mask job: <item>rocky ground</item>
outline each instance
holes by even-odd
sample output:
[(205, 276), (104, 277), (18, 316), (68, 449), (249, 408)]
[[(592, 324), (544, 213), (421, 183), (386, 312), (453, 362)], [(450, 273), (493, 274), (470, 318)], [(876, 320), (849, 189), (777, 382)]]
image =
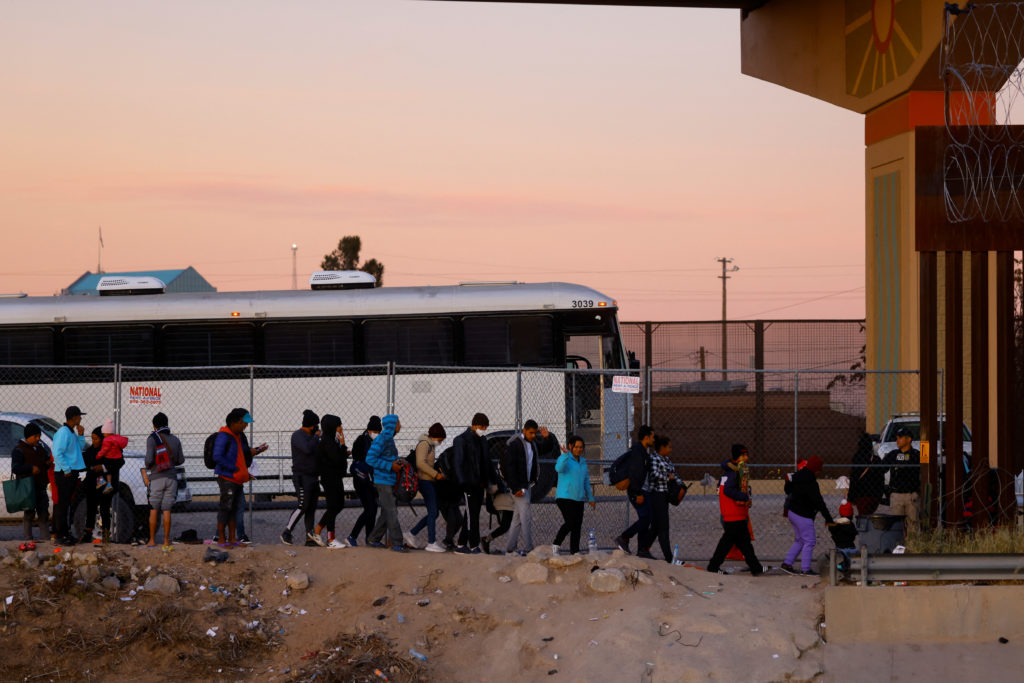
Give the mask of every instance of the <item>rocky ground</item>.
[(874, 659), (871, 679), (915, 680), (893, 662), (937, 661), (934, 650), (826, 646), (820, 584), (812, 579), (782, 575), (711, 575), (698, 568), (643, 561), (620, 552), (551, 557), (541, 548), (529, 558), (393, 552), (359, 547), (338, 550), (272, 545), (228, 550), (222, 563), (207, 554), (221, 552), (204, 545), (175, 545), (173, 552), (120, 546), (55, 551), (48, 543), (26, 554), (9, 542), (0, 549), (0, 597), (5, 607), (0, 620), (0, 680), (161, 680), (166, 678), (223, 680), (464, 681), (548, 680), (591, 681), (720, 681), (859, 680), (868, 654)]

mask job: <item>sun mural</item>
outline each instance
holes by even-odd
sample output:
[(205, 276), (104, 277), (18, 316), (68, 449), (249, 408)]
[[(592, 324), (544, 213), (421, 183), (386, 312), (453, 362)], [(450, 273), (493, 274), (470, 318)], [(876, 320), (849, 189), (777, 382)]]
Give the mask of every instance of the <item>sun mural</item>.
[(919, 55), (922, 45), (922, 0), (845, 0), (845, 48), (846, 90), (848, 94), (858, 97), (869, 95), (908, 71)]

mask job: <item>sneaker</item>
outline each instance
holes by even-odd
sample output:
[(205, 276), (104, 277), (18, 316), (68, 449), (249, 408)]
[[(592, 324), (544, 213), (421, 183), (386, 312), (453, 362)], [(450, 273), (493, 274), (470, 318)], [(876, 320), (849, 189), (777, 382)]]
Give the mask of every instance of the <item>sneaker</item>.
[(467, 554), (471, 553), (470, 549), (466, 545), (461, 545), (454, 548), (456, 553)]
[(283, 544), (289, 545), (293, 545), (293, 539), (291, 531), (286, 529), (280, 534), (280, 539)]
[(103, 495), (104, 494), (111, 494), (114, 490), (114, 488), (110, 483), (106, 483), (102, 490)]
[(455, 552), (456, 548), (456, 547), (453, 543), (447, 542), (445, 544), (444, 542), (445, 552)]
[(353, 547), (358, 547), (358, 544), (357, 540), (351, 535), (347, 537), (346, 541), (348, 546)]
[(391, 547), (391, 551), (401, 553), (405, 553), (409, 552), (408, 548), (403, 545), (396, 545)]
[(795, 569), (791, 564), (782, 563), (779, 567), (784, 573), (791, 575), (798, 575), (801, 573)]
[(651, 559), (651, 560), (655, 559), (652, 554), (648, 551), (638, 551), (635, 557), (646, 559)]
[(327, 547), (332, 548), (338, 548), (338, 549), (347, 547), (345, 543), (335, 538), (330, 541), (327, 545)]
[(103, 490), (107, 486), (107, 482), (103, 479), (99, 479), (97, 482), (96, 487), (97, 490)]
[(485, 554), (490, 554), (490, 539), (485, 537), (481, 539), (481, 546)]
[(470, 550), (471, 555), (472, 554), (482, 554), (482, 549), (478, 546), (474, 547)]
[(814, 577), (819, 577), (820, 575), (819, 573), (813, 570), (800, 571), (799, 575), (803, 576)]
[(620, 536), (613, 539), (613, 541), (617, 548), (618, 548), (628, 555), (631, 554), (629, 548), (629, 541)]
[(94, 537), (92, 531), (86, 531), (81, 537), (78, 541), (79, 544), (88, 544), (92, 543)]
[(446, 552), (446, 548), (440, 544), (435, 541), (435, 542), (427, 544), (424, 549), (429, 552), (434, 552), (441, 553)]
[(253, 543), (252, 542), (248, 536), (244, 534), (243, 534), (238, 537), (238, 542), (241, 544), (251, 545)]
[(552, 543), (552, 547), (551, 552), (552, 556), (558, 556), (560, 551), (560, 546)]
[(413, 549), (418, 549), (416, 538), (411, 532), (407, 531), (403, 533), (403, 539), (407, 547)]
[(304, 546), (307, 547), (318, 547), (321, 545), (316, 542), (310, 538), (309, 538), (305, 541)]
[(525, 557), (528, 555), (527, 551), (523, 550), (519, 550), (514, 553), (521, 557)]
[(379, 541), (375, 542), (371, 541), (367, 541), (366, 545), (369, 547), (376, 548), (380, 549), (385, 547), (384, 543)]
[(326, 547), (326, 544), (323, 539), (321, 535), (311, 532), (307, 532), (307, 544), (308, 546), (308, 541), (312, 541), (315, 545), (322, 547)]

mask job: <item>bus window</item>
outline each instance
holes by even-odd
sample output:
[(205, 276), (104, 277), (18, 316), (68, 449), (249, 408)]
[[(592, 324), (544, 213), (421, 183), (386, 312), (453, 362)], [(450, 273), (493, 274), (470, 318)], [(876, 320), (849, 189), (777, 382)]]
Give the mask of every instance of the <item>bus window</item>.
[(264, 326), (264, 347), (265, 363), (273, 365), (351, 365), (355, 363), (354, 348), (354, 325), (348, 322), (288, 322), (286, 323), (269, 323)]
[(167, 365), (174, 366), (237, 365), (247, 365), (255, 362), (255, 329), (250, 323), (236, 324), (208, 325), (198, 324), (166, 325), (163, 329), (164, 360)]
[(72, 364), (94, 365), (119, 363), (127, 365), (152, 365), (154, 360), (154, 331), (151, 325), (125, 325), (121, 326), (76, 327), (64, 328), (63, 333), (65, 363)]
[(380, 364), (392, 361), (400, 364), (423, 365), (454, 365), (453, 342), (454, 338), (452, 321), (447, 319), (406, 319), (404, 320), (369, 320), (364, 323), (365, 364)]
[(0, 365), (19, 365), (50, 364), (54, 362), (54, 348), (53, 331), (49, 328), (35, 328), (29, 329), (8, 328), (0, 330)]
[(464, 366), (503, 366), (524, 365), (546, 367), (554, 364), (553, 324), (550, 316), (521, 316), (511, 317), (490, 316), (486, 317), (468, 317), (463, 319), (464, 345)]

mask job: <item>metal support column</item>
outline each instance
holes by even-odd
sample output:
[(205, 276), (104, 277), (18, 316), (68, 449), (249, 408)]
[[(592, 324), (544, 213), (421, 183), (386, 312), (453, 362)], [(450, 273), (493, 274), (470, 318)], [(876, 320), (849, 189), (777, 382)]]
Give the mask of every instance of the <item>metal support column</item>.
[(945, 524), (958, 525), (963, 522), (963, 469), (962, 465), (963, 437), (963, 288), (962, 252), (946, 251), (945, 256), (945, 334), (946, 350), (945, 387), (944, 494), (946, 505)]
[(794, 376), (794, 394), (793, 398), (794, 412), (794, 422), (793, 426), (794, 432), (794, 470), (799, 462), (799, 371)]
[(974, 528), (984, 528), (991, 522), (986, 511), (988, 507), (989, 457), (989, 355), (988, 252), (971, 252), (971, 350), (972, 450), (970, 478), (973, 516), (971, 521)]
[(932, 528), (936, 528), (938, 520), (938, 507), (936, 503), (939, 498), (938, 481), (939, 450), (938, 445), (941, 438), (938, 428), (937, 413), (939, 402), (938, 394), (937, 325), (937, 252), (920, 252), (920, 283), (919, 287), (920, 305), (919, 331), (920, 349), (920, 396), (922, 457), (927, 447), (928, 461), (922, 463), (921, 498), (926, 507), (922, 510), (922, 519), (927, 520)]
[(763, 372), (764, 366), (764, 341), (765, 323), (761, 320), (754, 322), (754, 350), (755, 388), (754, 437), (754, 453), (760, 457), (764, 457), (765, 406), (765, 376)]
[(522, 389), (522, 367), (517, 365), (516, 378), (515, 430), (518, 432), (522, 430), (522, 425), (523, 421), (522, 416), (522, 404), (523, 400)]
[(1011, 478), (1013, 473), (1019, 471), (1015, 466), (1013, 455), (1013, 416), (1017, 414), (1014, 404), (1014, 394), (1012, 384), (1014, 373), (1013, 345), (1012, 340), (1014, 307), (1013, 252), (1001, 251), (996, 253), (995, 280), (996, 289), (995, 293), (996, 311), (995, 327), (996, 341), (996, 402), (997, 431), (994, 436), (997, 447), (997, 463), (1000, 479), (998, 509), (1000, 513), (1000, 523), (1012, 523), (1014, 519), (1015, 498)]

